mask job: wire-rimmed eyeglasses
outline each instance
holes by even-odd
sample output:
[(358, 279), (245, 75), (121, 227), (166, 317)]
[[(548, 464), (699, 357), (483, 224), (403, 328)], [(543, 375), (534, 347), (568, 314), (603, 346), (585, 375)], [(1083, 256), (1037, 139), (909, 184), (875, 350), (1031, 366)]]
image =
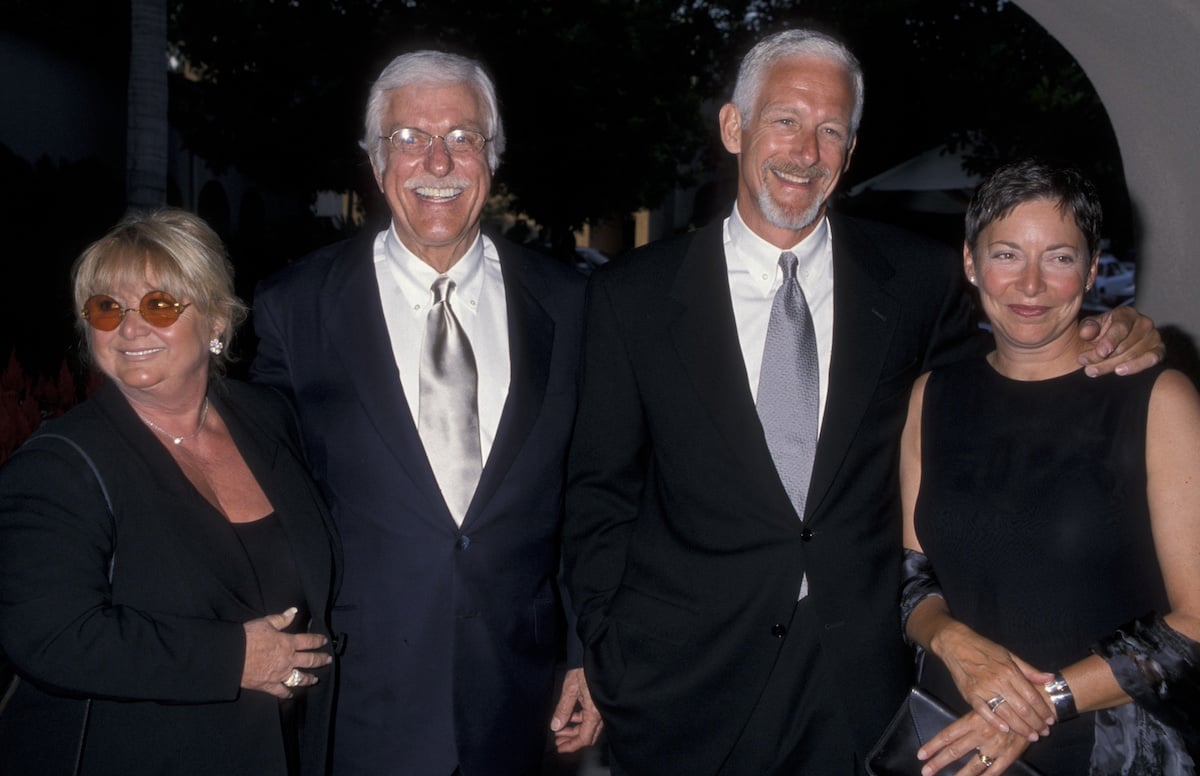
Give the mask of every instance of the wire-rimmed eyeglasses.
[(396, 130), (388, 136), (380, 135), (381, 139), (387, 140), (391, 147), (406, 154), (417, 155), (425, 154), (431, 147), (435, 139), (442, 140), (447, 152), (454, 155), (479, 154), (490, 139), (478, 131), (467, 129), (454, 129), (443, 135), (433, 135), (417, 128), (405, 127)]
[(191, 303), (180, 303), (172, 295), (160, 290), (152, 290), (144, 295), (139, 302), (137, 307), (125, 308), (109, 295), (103, 294), (94, 295), (85, 302), (80, 315), (94, 328), (100, 331), (114, 331), (122, 322), (128, 312), (138, 312), (146, 322), (158, 328), (165, 328), (173, 325)]

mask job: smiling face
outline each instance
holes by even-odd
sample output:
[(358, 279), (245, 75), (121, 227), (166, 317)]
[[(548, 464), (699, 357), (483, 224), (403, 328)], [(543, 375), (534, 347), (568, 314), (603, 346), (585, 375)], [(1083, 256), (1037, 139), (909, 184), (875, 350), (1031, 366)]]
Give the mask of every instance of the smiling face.
[[(442, 140), (435, 138), (430, 148), (423, 154), (407, 154), (387, 147), (387, 163), (385, 171), (375, 170), (377, 183), (388, 202), (397, 235), (407, 248), (440, 272), (444, 272), (461, 258), (478, 233), (480, 215), (490, 190), (491, 176), (485, 152), (450, 155)], [(387, 136), (399, 128), (412, 127), (433, 135), (442, 136), (455, 129), (470, 129), (487, 135), (484, 104), (475, 89), (469, 84), (418, 83), (393, 90), (379, 134)]]
[(136, 310), (142, 297), (148, 292), (159, 289), (149, 278), (136, 283), (124, 282), (102, 292), (113, 298), (123, 309), (136, 308), (125, 314), (120, 324), (111, 332), (88, 327), (89, 350), (95, 365), (134, 403), (163, 405), (191, 399), (197, 392), (202, 396), (207, 386), (209, 359), (208, 341), (220, 333), (209, 324), (195, 305), (188, 306), (173, 325), (161, 328), (149, 324)]
[(844, 67), (836, 61), (815, 55), (800, 55), (776, 61), (765, 74), (751, 114), (745, 121), (733, 103), (723, 106), (720, 115), (722, 141), (728, 151), (739, 156), (738, 212), (753, 231), (779, 248), (790, 248), (810, 233), (824, 212), (825, 204), (850, 162), (855, 142), (850, 133), (854, 101), (853, 84)]
[(964, 245), (964, 266), (968, 279), (979, 288), (982, 306), (995, 331), (998, 358), (1077, 368), (1078, 339), (1076, 321), (1085, 291), (1095, 279), (1096, 256), (1088, 254), (1087, 239), (1069, 212), (1063, 212), (1058, 201), (1035, 199), (1018, 204), (1007, 216), (994, 220), (980, 231), (975, 247)]

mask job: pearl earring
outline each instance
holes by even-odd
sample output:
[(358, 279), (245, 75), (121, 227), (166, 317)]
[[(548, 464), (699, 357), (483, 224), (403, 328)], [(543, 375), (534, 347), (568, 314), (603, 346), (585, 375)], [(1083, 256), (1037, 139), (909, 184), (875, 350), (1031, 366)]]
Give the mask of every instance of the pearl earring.
[(224, 344), (219, 338), (214, 337), (214, 338), (210, 340), (209, 347), (210, 352), (214, 355), (219, 355), (223, 352)]

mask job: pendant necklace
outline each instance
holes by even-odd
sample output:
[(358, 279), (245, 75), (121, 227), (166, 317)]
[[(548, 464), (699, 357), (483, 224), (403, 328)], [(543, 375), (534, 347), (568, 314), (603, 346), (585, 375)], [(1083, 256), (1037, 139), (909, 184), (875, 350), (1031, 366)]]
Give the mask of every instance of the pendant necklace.
[(209, 399), (205, 397), (204, 403), (196, 430), (190, 434), (177, 436), (172, 434), (154, 423), (139, 413), (139, 418), (152, 429), (163, 435), (169, 439), (176, 445), (180, 445), (185, 441), (197, 437), (202, 430), (209, 410)]

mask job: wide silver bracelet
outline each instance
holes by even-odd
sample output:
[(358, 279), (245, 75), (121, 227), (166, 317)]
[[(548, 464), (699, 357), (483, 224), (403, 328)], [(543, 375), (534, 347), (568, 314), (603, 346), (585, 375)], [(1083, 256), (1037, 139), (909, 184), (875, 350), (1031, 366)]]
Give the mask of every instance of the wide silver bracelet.
[(1044, 688), (1050, 697), (1058, 721), (1062, 722), (1079, 717), (1074, 696), (1068, 684), (1060, 672), (1056, 672), (1052, 681), (1045, 683)]

